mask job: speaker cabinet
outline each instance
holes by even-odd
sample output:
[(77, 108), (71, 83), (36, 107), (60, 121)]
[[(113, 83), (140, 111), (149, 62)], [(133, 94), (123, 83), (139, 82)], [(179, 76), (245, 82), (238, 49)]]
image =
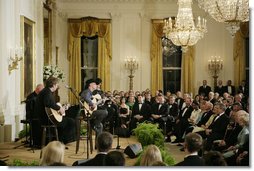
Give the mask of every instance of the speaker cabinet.
[(142, 152), (142, 148), (141, 144), (133, 144), (129, 145), (125, 148), (124, 153), (130, 157), (130, 158), (134, 158), (137, 157), (140, 152)]

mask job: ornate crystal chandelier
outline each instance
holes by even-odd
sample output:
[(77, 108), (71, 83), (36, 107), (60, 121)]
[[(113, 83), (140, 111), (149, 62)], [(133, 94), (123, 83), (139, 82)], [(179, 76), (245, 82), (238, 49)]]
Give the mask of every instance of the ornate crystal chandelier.
[(235, 34), (239, 29), (240, 27), (240, 22), (244, 22), (249, 21), (249, 0), (197, 0), (200, 7), (210, 14), (216, 21), (226, 23), (226, 27), (229, 31), (232, 36), (233, 38)]
[(162, 40), (163, 54), (165, 56), (170, 56), (177, 52), (177, 46), (173, 44), (171, 40), (166, 38), (167, 37), (163, 37)]
[(178, 13), (176, 19), (172, 21), (171, 17), (167, 20), (164, 21), (164, 26), (163, 31), (166, 37), (172, 41), (175, 45), (183, 47), (182, 48), (182, 52), (186, 52), (188, 48), (188, 46), (192, 46), (197, 43), (198, 40), (202, 38), (207, 31), (206, 22), (206, 20), (199, 17), (196, 26), (195, 26), (193, 18), (192, 10), (191, 6), (192, 4), (192, 0), (178, 0), (179, 10), (178, 8)]

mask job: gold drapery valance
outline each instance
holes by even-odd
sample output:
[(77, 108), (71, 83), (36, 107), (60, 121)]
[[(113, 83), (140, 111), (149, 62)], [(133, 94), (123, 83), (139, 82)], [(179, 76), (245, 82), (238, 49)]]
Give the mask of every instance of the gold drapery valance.
[[(162, 48), (162, 38), (164, 34), (163, 33), (163, 27), (164, 25), (163, 20), (152, 20), (152, 35), (151, 56), (151, 83), (152, 81), (151, 90), (153, 95), (155, 94), (156, 90), (162, 90), (163, 88), (163, 79)], [(194, 49), (193, 47), (189, 47), (189, 49), (186, 54), (182, 53), (182, 62), (181, 87), (181, 91), (182, 91), (190, 93), (196, 92), (194, 90), (194, 83), (193, 85), (194, 79), (194, 66), (193, 68), (194, 60)]]
[[(84, 36), (89, 37), (98, 36), (98, 77), (102, 79), (103, 84), (102, 85), (102, 89), (106, 91), (110, 90), (110, 71), (111, 49), (111, 20), (105, 19), (99, 19), (88, 17), (89, 18), (77, 19), (69, 19), (69, 34), (68, 51), (68, 55), (67, 57), (69, 61), (69, 85), (74, 88), (79, 92), (81, 91), (81, 37)], [(73, 95), (69, 92), (69, 102), (74, 105), (77, 101)]]
[(240, 28), (236, 34), (235, 33), (233, 49), (234, 67), (234, 83), (236, 86), (240, 85), (240, 84), (242, 80), (246, 80), (246, 70), (245, 72), (246, 64), (246, 44), (245, 40), (248, 36), (249, 38), (249, 22), (244, 22), (246, 23), (241, 23)]

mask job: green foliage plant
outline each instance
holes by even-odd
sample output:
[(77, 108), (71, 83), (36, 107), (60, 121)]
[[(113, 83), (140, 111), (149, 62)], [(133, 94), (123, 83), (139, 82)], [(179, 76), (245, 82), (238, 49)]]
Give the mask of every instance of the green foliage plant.
[(19, 159), (14, 159), (12, 163), (9, 164), (9, 166), (39, 166), (39, 162), (34, 160), (35, 161), (29, 162), (22, 161)]
[[(175, 165), (175, 160), (169, 153), (165, 148), (164, 141), (164, 136), (161, 129), (160, 130), (158, 124), (154, 124), (145, 122), (143, 123), (138, 124), (137, 128), (134, 129), (133, 132), (136, 137), (141, 144), (144, 150), (143, 151), (145, 151), (146, 147), (151, 144), (158, 146), (161, 152), (163, 162), (167, 164), (165, 165), (171, 166)], [(137, 166), (140, 166), (141, 157), (143, 153), (143, 152), (139, 155), (139, 156), (135, 164), (133, 165)]]

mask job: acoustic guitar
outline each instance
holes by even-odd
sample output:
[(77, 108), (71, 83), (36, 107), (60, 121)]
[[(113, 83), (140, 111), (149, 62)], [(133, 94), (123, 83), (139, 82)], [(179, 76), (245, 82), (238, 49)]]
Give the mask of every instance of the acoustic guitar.
[[(62, 114), (59, 112), (51, 108), (45, 107), (45, 110), (48, 116), (48, 117), (52, 123), (56, 125), (61, 122), (62, 122), (63, 118), (64, 115), (65, 117), (65, 113), (63, 114)], [(63, 106), (59, 103), (56, 104), (61, 107)], [(65, 111), (66, 110), (68, 109), (64, 106), (62, 107), (65, 107)]]
[(97, 110), (97, 105), (101, 104), (103, 101), (103, 100), (99, 94), (95, 94), (97, 95), (92, 96), (92, 101), (94, 105), (95, 103), (95, 107), (93, 108), (91, 108), (87, 102), (85, 102), (83, 103), (84, 107), (85, 111), (84, 109), (86, 115), (90, 115), (95, 111)]

